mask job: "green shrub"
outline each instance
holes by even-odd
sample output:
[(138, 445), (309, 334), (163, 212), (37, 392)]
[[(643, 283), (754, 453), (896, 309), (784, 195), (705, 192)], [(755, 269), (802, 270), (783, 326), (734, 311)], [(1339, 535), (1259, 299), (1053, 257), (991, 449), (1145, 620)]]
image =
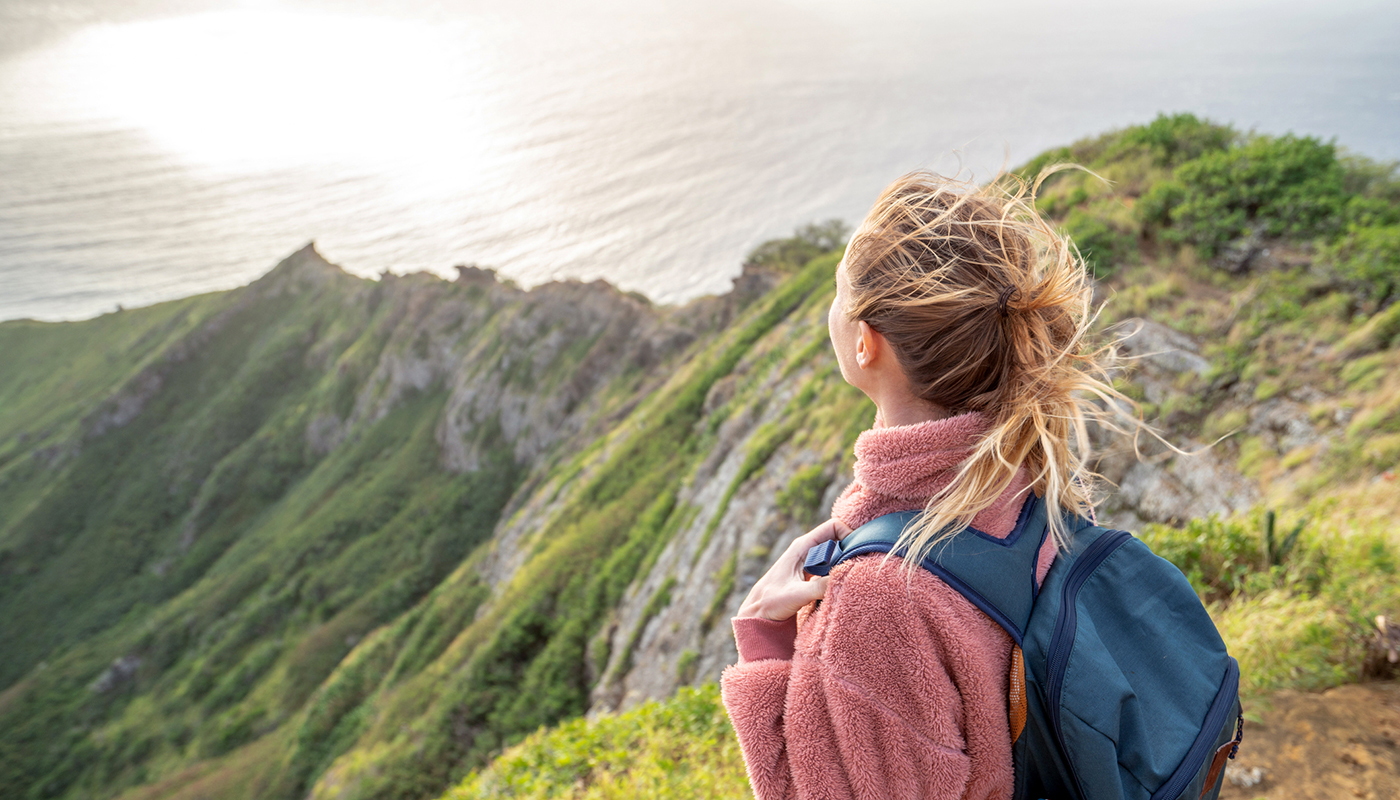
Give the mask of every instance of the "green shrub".
[(1343, 186), (1344, 173), (1334, 145), (1309, 137), (1296, 137), (1290, 134), (1277, 137), (1256, 136), (1245, 144), (1228, 150), (1209, 152), (1178, 167), (1176, 177), (1185, 190), (1180, 202), (1169, 213), (1178, 234), (1212, 256), (1226, 244), (1256, 228), (1268, 235), (1306, 237), (1333, 232), (1339, 226), (1348, 197)]
[(1340, 344), (1338, 350), (1348, 355), (1360, 355), (1394, 347), (1400, 339), (1400, 303), (1394, 303), (1372, 317), (1361, 327), (1346, 336)]
[(1135, 215), (1141, 223), (1145, 233), (1167, 228), (1171, 225), (1173, 211), (1182, 204), (1187, 195), (1187, 189), (1180, 182), (1173, 180), (1166, 180), (1155, 184), (1139, 198), (1134, 208)]
[(681, 654), (677, 662), (677, 675), (678, 681), (682, 684), (688, 684), (694, 680), (698, 666), (700, 656), (698, 652), (692, 649), (686, 649)]
[(1368, 207), (1377, 208), (1386, 207), (1386, 221), (1364, 222), (1360, 220), (1350, 220), (1364, 224), (1400, 224), (1400, 162), (1377, 162), (1363, 156), (1347, 154), (1340, 157), (1344, 170), (1345, 189), (1362, 201), (1376, 201), (1377, 205), (1366, 202), (1357, 203), (1359, 209)]
[(1135, 233), (1121, 228), (1101, 213), (1097, 214), (1088, 209), (1076, 207), (1068, 215), (1064, 224), (1065, 230), (1078, 248), (1086, 264), (1097, 278), (1105, 278), (1117, 271), (1119, 267), (1125, 263), (1136, 259), (1138, 248)]
[(677, 582), (676, 576), (669, 576), (648, 600), (643, 609), (642, 613), (627, 642), (620, 661), (620, 670), (624, 673), (632, 668), (636, 645), (639, 644), (647, 626), (659, 613), (669, 606), (672, 600), (672, 592)]
[(842, 220), (832, 219), (825, 222), (808, 224), (797, 229), (791, 237), (766, 241), (753, 250), (745, 260), (746, 265), (775, 267), (788, 271), (796, 270), (818, 257), (843, 247), (850, 233), (850, 229)]
[(1079, 206), (1089, 201), (1089, 191), (1082, 183), (1067, 191), (1052, 191), (1041, 194), (1036, 197), (1036, 207), (1042, 216), (1054, 219), (1060, 218), (1079, 210)]
[(1223, 413), (1211, 415), (1206, 421), (1204, 431), (1212, 439), (1237, 433), (1248, 424), (1248, 412), (1243, 409), (1233, 409)]
[(1148, 524), (1138, 534), (1156, 552), (1179, 567), (1206, 601), (1232, 654), (1241, 662), (1243, 694), (1250, 695), (1285, 687), (1320, 688), (1358, 679), (1370, 619), (1380, 613), (1392, 614), (1400, 605), (1400, 584), (1395, 575), (1400, 562), (1400, 547), (1383, 527), (1359, 529), (1329, 507), (1310, 508), (1311, 519), (1330, 518), (1331, 523), (1297, 521), (1276, 531), (1271, 524), (1272, 513), (1257, 509), (1245, 515), (1225, 520), (1193, 520), (1180, 529)]
[(1343, 212), (1345, 223), (1350, 226), (1367, 227), (1382, 227), (1400, 224), (1400, 201), (1380, 197), (1362, 196), (1353, 196), (1348, 200)]
[(1014, 172), (1020, 178), (1027, 181), (1034, 181), (1045, 168), (1056, 164), (1073, 162), (1077, 159), (1070, 148), (1062, 147), (1048, 150), (1043, 152)]
[(1156, 553), (1181, 569), (1198, 593), (1207, 598), (1224, 599), (1246, 589), (1264, 561), (1260, 527), (1252, 524), (1210, 518), (1190, 520), (1181, 528), (1153, 525), (1145, 526), (1138, 534)]
[(701, 621), (701, 628), (702, 634), (708, 634), (720, 620), (728, 605), (729, 598), (735, 588), (738, 556), (736, 552), (727, 560), (716, 578), (716, 590), (710, 605)]
[(1369, 464), (1379, 469), (1394, 468), (1400, 461), (1400, 433), (1388, 433), (1369, 438), (1362, 447), (1362, 454)]
[(1189, 113), (1161, 114), (1148, 125), (1130, 127), (1123, 132), (1118, 146), (1112, 153), (1120, 156), (1123, 150), (1135, 146), (1145, 147), (1152, 155), (1154, 162), (1160, 166), (1175, 166), (1208, 153), (1227, 149), (1237, 135), (1232, 128), (1200, 119)]
[(1323, 261), (1331, 263), (1339, 278), (1351, 286), (1358, 296), (1384, 304), (1392, 297), (1400, 280), (1400, 225), (1390, 225), (1382, 227), (1352, 227), (1334, 244), (1323, 248), (1321, 254)]
[(816, 513), (824, 492), (830, 481), (822, 464), (813, 464), (796, 472), (787, 485), (776, 497), (777, 508), (794, 519), (806, 520)]
[(1386, 366), (1389, 362), (1389, 356), (1383, 352), (1348, 360), (1343, 366), (1340, 374), (1343, 381), (1353, 390), (1367, 392), (1376, 388), (1387, 373)]

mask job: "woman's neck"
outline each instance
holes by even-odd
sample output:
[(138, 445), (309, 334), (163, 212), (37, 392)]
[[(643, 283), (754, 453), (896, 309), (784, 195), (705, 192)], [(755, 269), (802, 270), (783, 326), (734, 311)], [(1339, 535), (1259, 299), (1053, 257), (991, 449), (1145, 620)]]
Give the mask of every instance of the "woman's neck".
[(887, 427), (895, 427), (918, 424), (950, 417), (954, 415), (943, 407), (921, 400), (911, 395), (894, 398), (882, 398), (876, 401), (878, 426)]

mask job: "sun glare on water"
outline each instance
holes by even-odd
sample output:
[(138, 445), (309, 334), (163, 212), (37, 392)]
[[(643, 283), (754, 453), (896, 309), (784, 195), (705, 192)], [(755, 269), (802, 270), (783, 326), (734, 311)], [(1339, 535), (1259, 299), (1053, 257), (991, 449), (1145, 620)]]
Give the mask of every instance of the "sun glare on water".
[(371, 169), (412, 166), (458, 176), (479, 161), (489, 144), (484, 105), (476, 89), (483, 71), (469, 31), (401, 20), (320, 14), (243, 10), (87, 29), (63, 44), (52, 56), (64, 62), (65, 92), (73, 112), (104, 117), (142, 131), (173, 153), (209, 167), (236, 170), (333, 164)]

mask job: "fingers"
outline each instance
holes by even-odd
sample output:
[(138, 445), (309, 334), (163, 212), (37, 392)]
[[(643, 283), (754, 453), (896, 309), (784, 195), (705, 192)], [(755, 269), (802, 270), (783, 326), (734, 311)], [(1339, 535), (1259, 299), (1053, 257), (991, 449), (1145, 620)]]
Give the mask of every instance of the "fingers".
[(804, 574), (801, 580), (789, 584), (785, 589), (781, 603), (782, 607), (782, 618), (787, 618), (797, 613), (799, 609), (825, 596), (829, 577), (812, 577)]
[(837, 522), (833, 519), (829, 519), (797, 539), (805, 541), (807, 548), (838, 537)]
[(787, 556), (800, 554), (804, 559), (807, 551), (813, 546), (835, 537), (835, 532), (831, 525), (831, 521), (829, 520), (810, 531), (794, 538), (787, 549)]
[(810, 547), (835, 535), (835, 528), (828, 523), (794, 539), (785, 552), (755, 584), (740, 608), (740, 616), (750, 616), (778, 620), (788, 619), (802, 607), (825, 596), (828, 578), (809, 576), (802, 567)]
[(788, 548), (789, 552), (799, 550), (804, 554), (811, 547), (829, 540), (842, 538), (853, 530), (838, 520), (831, 518), (806, 533), (794, 538)]
[(829, 519), (810, 531), (793, 539), (780, 561), (787, 561), (792, 568), (794, 574), (806, 581), (808, 577), (803, 568), (807, 554), (812, 547), (827, 541), (840, 538), (849, 533), (851, 529), (843, 523), (833, 519)]

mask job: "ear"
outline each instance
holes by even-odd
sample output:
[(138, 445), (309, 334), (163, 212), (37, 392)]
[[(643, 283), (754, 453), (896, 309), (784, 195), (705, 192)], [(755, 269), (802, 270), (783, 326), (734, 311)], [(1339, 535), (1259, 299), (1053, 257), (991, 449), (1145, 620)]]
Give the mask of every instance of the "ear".
[(858, 322), (858, 334), (856, 344), (856, 365), (862, 369), (870, 367), (879, 355), (884, 343), (881, 335), (866, 322), (863, 320)]

